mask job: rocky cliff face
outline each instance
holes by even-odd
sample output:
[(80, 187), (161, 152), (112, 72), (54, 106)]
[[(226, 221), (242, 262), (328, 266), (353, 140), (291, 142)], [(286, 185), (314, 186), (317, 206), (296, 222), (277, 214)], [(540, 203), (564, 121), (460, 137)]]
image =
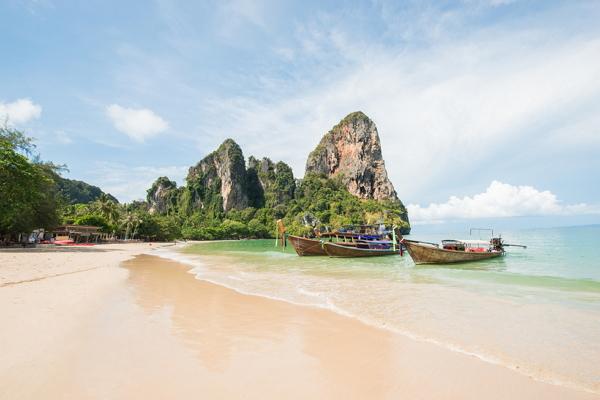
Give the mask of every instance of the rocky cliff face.
[(282, 161), (275, 163), (268, 158), (249, 157), (247, 167), (241, 148), (229, 138), (216, 150), (189, 169), (186, 184), (179, 188), (166, 177), (159, 178), (148, 192), (147, 200), (151, 211), (162, 214), (173, 212), (181, 216), (192, 216), (189, 237), (214, 237), (212, 231), (203, 231), (204, 224), (212, 229), (217, 222), (230, 218), (235, 221), (241, 218), (250, 225), (264, 225), (263, 231), (278, 218), (286, 218), (298, 234), (309, 221), (305, 216), (312, 215), (324, 224), (341, 225), (359, 221), (375, 219), (398, 226), (407, 234), (410, 230), (407, 213), (387, 175), (382, 155), (378, 133), (374, 123), (360, 111), (349, 115), (327, 133), (307, 160), (305, 177), (300, 183), (296, 182), (291, 168)]
[(252, 170), (256, 171), (257, 179), (259, 184), (263, 190), (266, 190), (274, 180), (275, 172), (275, 165), (269, 158), (265, 157), (260, 160), (254, 157), (255, 156), (250, 156), (248, 160), (248, 170)]
[(318, 146), (310, 153), (306, 165), (306, 173), (314, 173), (323, 174), (328, 177), (339, 177), (352, 195), (365, 199), (388, 200), (398, 200), (396, 192), (387, 174), (382, 154), (380, 140), (376, 126), (365, 114), (359, 111), (350, 114), (328, 132), (321, 140)]
[(159, 177), (153, 184), (151, 188), (147, 192), (147, 197), (146, 197), (149, 207), (149, 213), (155, 213), (164, 214), (168, 212), (169, 208), (176, 205), (176, 195), (177, 187), (176, 182), (170, 180), (166, 177)]
[[(271, 207), (287, 202), (293, 198), (295, 189), (295, 182), (292, 169), (285, 163), (281, 161), (274, 163), (265, 156), (261, 161), (251, 156), (248, 161), (249, 193), (261, 193), (258, 197), (262, 196), (263, 201), (258, 207), (266, 206)], [(256, 182), (259, 186), (257, 189), (251, 182)]]
[(210, 206), (217, 208), (219, 202), (223, 212), (235, 209), (242, 209), (248, 206), (248, 198), (246, 188), (246, 172), (245, 163), (242, 151), (238, 144), (231, 139), (227, 139), (218, 149), (204, 158), (195, 166), (190, 168), (187, 177), (188, 186), (193, 190), (192, 200), (194, 205), (203, 208)]

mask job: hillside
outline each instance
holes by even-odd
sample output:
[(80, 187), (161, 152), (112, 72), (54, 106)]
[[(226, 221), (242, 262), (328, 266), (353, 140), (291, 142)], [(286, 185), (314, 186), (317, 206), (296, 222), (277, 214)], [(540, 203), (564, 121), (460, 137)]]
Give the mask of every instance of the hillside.
[(399, 226), (405, 234), (411, 231), (407, 213), (388, 177), (375, 124), (360, 111), (349, 115), (325, 134), (317, 147), (308, 157), (304, 179), (295, 179), (291, 168), (282, 161), (274, 162), (266, 157), (260, 159), (250, 155), (247, 162), (239, 145), (232, 139), (227, 139), (215, 150), (189, 169), (185, 185), (178, 187), (166, 177), (159, 177), (148, 191), (147, 199), (149, 212), (159, 215), (170, 215), (181, 219), (182, 236), (195, 239), (210, 239), (235, 236), (263, 237), (272, 235), (275, 220), (282, 218), (291, 233), (305, 233), (318, 226), (338, 227), (342, 225), (382, 222)]

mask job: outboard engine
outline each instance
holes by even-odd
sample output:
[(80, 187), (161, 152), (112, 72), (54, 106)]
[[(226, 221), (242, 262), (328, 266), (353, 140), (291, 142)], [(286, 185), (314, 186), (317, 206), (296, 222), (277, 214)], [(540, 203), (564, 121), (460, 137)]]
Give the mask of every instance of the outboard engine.
[(504, 251), (503, 241), (502, 238), (498, 237), (499, 238), (492, 238), (491, 241), (491, 245), (494, 251)]

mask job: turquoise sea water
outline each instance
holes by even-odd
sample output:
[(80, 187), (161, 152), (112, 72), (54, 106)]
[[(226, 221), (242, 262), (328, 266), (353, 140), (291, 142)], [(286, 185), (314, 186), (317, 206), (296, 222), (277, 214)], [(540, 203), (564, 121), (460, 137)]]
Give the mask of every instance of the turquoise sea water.
[[(600, 225), (578, 227), (520, 230), (501, 233), (506, 242), (527, 245), (527, 249), (509, 248), (506, 257), (476, 263), (416, 266), (408, 255), (365, 259), (333, 259), (326, 257), (298, 257), (290, 246), (284, 250), (274, 247), (273, 240), (233, 241), (195, 244), (172, 256), (192, 265), (198, 278), (227, 286), (244, 293), (259, 295), (310, 306), (325, 308), (404, 335), (478, 357), (486, 361), (503, 365), (540, 380), (547, 381), (600, 393)], [(420, 234), (417, 226), (410, 237), (431, 242), (452, 238), (469, 238), (468, 233)]]

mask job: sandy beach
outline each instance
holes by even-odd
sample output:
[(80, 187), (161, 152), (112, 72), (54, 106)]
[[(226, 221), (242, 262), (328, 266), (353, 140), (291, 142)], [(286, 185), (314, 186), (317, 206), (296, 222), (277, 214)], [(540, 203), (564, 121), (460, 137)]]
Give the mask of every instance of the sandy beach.
[(0, 338), (3, 347), (0, 357), (0, 398), (12, 399), (97, 398), (123, 399), (144, 398), (315, 398), (508, 399), (594, 399), (600, 396), (534, 380), (517, 372), (430, 344), (416, 341), (322, 309), (300, 306), (256, 296), (243, 295), (230, 289), (196, 279), (184, 265), (155, 256), (153, 251), (158, 245), (132, 244), (41, 250), (10, 250), (0, 252), (0, 317), (3, 322)]

